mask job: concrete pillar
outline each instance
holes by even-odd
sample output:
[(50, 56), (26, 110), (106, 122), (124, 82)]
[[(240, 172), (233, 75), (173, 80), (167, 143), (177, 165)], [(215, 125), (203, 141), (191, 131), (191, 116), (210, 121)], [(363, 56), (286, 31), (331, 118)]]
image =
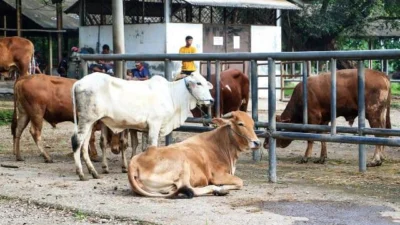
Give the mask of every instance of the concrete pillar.
[(281, 27), (281, 11), (282, 10), (278, 9), (276, 11), (276, 26)]
[[(112, 8), (113, 30), (113, 49), (115, 54), (124, 54), (125, 52), (124, 28), (124, 19), (123, 0), (112, 0)], [(123, 71), (124, 65), (123, 67), (124, 62), (123, 61), (119, 61), (114, 63), (116, 65), (114, 66), (115, 70), (114, 73), (116, 77), (123, 78), (123, 73), (124, 75), (125, 71)]]

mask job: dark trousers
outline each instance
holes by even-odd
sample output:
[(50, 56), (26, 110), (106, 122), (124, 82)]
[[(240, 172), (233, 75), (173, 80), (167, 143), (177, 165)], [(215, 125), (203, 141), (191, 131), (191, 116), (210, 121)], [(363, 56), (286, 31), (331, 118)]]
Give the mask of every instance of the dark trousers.
[(193, 71), (181, 71), (181, 74), (189, 75), (193, 74), (191, 73), (195, 71)]

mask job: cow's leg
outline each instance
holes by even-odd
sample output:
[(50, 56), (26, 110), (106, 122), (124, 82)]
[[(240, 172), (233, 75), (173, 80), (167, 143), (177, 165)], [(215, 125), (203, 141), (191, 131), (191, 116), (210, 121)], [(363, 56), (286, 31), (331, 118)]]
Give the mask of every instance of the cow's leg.
[(158, 142), (159, 134), (161, 126), (162, 125), (157, 123), (153, 123), (149, 126), (148, 137), (148, 144), (151, 146), (158, 146)]
[(313, 148), (313, 143), (315, 142), (311, 141), (307, 141), (307, 147), (304, 157), (303, 157), (297, 162), (301, 164), (308, 163), (308, 161), (311, 157)]
[(24, 130), (28, 124), (29, 122), (29, 118), (27, 115), (23, 114), (22, 114), (18, 116), (20, 117), (18, 118), (16, 118), (16, 122), (15, 135), (13, 139), (13, 149), (14, 153), (16, 156), (16, 160), (19, 161), (23, 161), (20, 151), (20, 138)]
[(100, 143), (100, 147), (102, 151), (102, 165), (103, 173), (108, 174), (109, 172), (108, 164), (107, 160), (106, 156), (107, 157), (106, 151), (107, 145), (108, 130), (107, 127), (104, 125), (102, 125), (101, 130)]
[[(384, 146), (380, 145), (376, 145), (374, 154), (372, 159), (368, 164), (367, 162), (367, 167), (372, 167), (381, 166), (384, 159)], [(368, 118), (371, 128), (385, 128), (386, 121), (385, 118), (386, 111), (384, 109), (384, 113), (383, 111), (381, 118)], [(378, 136), (379, 138), (379, 135), (375, 135)]]
[(99, 159), (95, 145), (95, 133), (96, 129), (94, 127), (92, 130), (90, 139), (89, 144), (89, 151), (90, 159), (95, 162), (100, 162), (100, 159)]
[[(76, 172), (82, 181), (87, 180), (84, 176), (81, 160), (81, 151), (83, 151), (83, 156), (87, 166), (90, 172), (92, 172), (89, 168), (87, 161), (90, 160), (88, 156), (88, 147), (87, 147), (90, 140), (90, 132), (92, 128), (92, 124), (94, 124), (89, 122), (82, 126), (82, 127), (78, 126), (79, 129), (78, 132), (73, 135), (71, 139), (74, 155), (74, 159), (76, 168)], [(94, 174), (98, 177), (97, 173)], [(90, 165), (92, 164), (89, 161)], [(85, 151), (86, 149), (86, 153), (85, 155)], [(93, 164), (92, 167), (93, 169)], [(92, 174), (94, 177), (93, 173)]]
[(321, 149), (320, 158), (314, 161), (314, 163), (324, 164), (326, 162), (327, 156), (327, 149), (326, 142), (321, 142)]
[(45, 160), (46, 163), (53, 163), (53, 161), (49, 155), (44, 149), (41, 137), (41, 134), (43, 122), (43, 117), (41, 116), (37, 116), (39, 117), (35, 117), (31, 118), (31, 125), (30, 132), (36, 144)]
[(132, 159), (135, 154), (136, 156), (136, 150), (139, 143), (138, 142), (137, 131), (135, 130), (129, 130), (131, 138), (131, 142), (132, 152), (131, 157)]
[(128, 130), (125, 130), (119, 134), (120, 140), (120, 145), (122, 161), (122, 173), (126, 173), (128, 172), (127, 168), (126, 151), (126, 150), (128, 146)]
[(145, 132), (142, 132), (142, 152), (145, 152), (146, 148), (147, 150), (149, 139), (149, 134)]
[(214, 176), (211, 181), (212, 184), (222, 186), (223, 190), (226, 190), (227, 192), (230, 190), (238, 190), (242, 188), (243, 186), (243, 180), (233, 175), (229, 174), (225, 173), (227, 174), (214, 174)]
[[(84, 145), (82, 147), (83, 154), (83, 158), (86, 164), (89, 171), (95, 179), (99, 179), (100, 177), (94, 167), (90, 159), (88, 152), (88, 146), (90, 138), (90, 136), (88, 135), (90, 131), (90, 129), (89, 129), (87, 133), (86, 138), (84, 141)], [(93, 127), (89, 127), (91, 128)]]

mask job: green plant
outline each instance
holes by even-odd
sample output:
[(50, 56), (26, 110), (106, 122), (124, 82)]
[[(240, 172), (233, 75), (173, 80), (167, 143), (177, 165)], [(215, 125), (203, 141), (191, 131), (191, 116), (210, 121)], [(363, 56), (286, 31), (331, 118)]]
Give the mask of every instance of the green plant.
[(9, 125), (11, 123), (13, 114), (13, 110), (9, 109), (5, 109), (7, 110), (0, 110), (0, 126), (7, 125)]
[(88, 216), (84, 213), (78, 210), (78, 212), (77, 210), (74, 214), (75, 219), (80, 220), (85, 220), (87, 217)]

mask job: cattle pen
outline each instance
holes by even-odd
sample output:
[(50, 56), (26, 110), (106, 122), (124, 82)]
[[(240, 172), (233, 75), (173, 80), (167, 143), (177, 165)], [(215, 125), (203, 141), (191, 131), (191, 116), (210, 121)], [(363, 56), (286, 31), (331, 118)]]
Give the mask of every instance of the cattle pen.
[[(172, 81), (171, 66), (171, 61), (192, 60), (200, 60), (207, 61), (207, 80), (210, 80), (211, 72), (210, 66), (212, 61), (215, 61), (216, 77), (216, 86), (215, 107), (216, 115), (220, 116), (220, 63), (222, 60), (227, 61), (251, 61), (251, 67), (250, 79), (251, 83), (252, 117), (255, 122), (256, 133), (260, 136), (264, 136), (269, 139), (269, 168), (268, 174), (270, 182), (277, 182), (276, 167), (277, 167), (276, 156), (276, 138), (285, 139), (333, 142), (359, 144), (359, 172), (366, 172), (366, 152), (365, 145), (377, 145), (400, 146), (400, 138), (366, 137), (365, 135), (400, 136), (400, 129), (389, 129), (365, 128), (365, 87), (364, 60), (381, 60), (396, 59), (400, 58), (400, 50), (368, 50), (366, 51), (294, 52), (266, 53), (237, 53), (215, 54), (211, 53), (193, 54), (116, 54), (106, 55), (102, 54), (86, 55), (81, 55), (82, 65), (84, 76), (88, 73), (87, 60), (104, 60), (127, 61), (141, 60), (144, 61), (165, 61), (165, 75), (168, 80)], [(313, 60), (330, 60), (331, 72), (331, 125), (309, 125), (307, 119), (308, 112), (307, 95), (307, 79), (309, 71), (305, 69), (302, 75), (303, 81), (303, 124), (284, 123), (276, 123), (276, 81), (275, 66), (276, 60), (295, 60), (307, 62)], [(336, 126), (336, 60), (342, 59), (358, 61), (358, 97), (358, 121), (358, 128)], [(268, 122), (259, 121), (258, 116), (258, 84), (257, 61), (268, 61)], [(213, 129), (210, 127), (202, 127), (185, 125), (175, 130), (177, 131), (192, 132), (203, 132)], [(188, 118), (185, 122), (196, 123), (211, 122), (210, 118), (206, 119), (198, 118)], [(260, 160), (260, 152), (253, 152), (253, 160)], [(328, 134), (323, 134), (303, 133), (306, 132), (331, 132)], [(171, 135), (166, 136), (166, 144), (171, 143)], [(356, 134), (353, 136), (346, 136), (338, 133), (345, 133)], [(264, 127), (268, 131), (259, 130)]]

